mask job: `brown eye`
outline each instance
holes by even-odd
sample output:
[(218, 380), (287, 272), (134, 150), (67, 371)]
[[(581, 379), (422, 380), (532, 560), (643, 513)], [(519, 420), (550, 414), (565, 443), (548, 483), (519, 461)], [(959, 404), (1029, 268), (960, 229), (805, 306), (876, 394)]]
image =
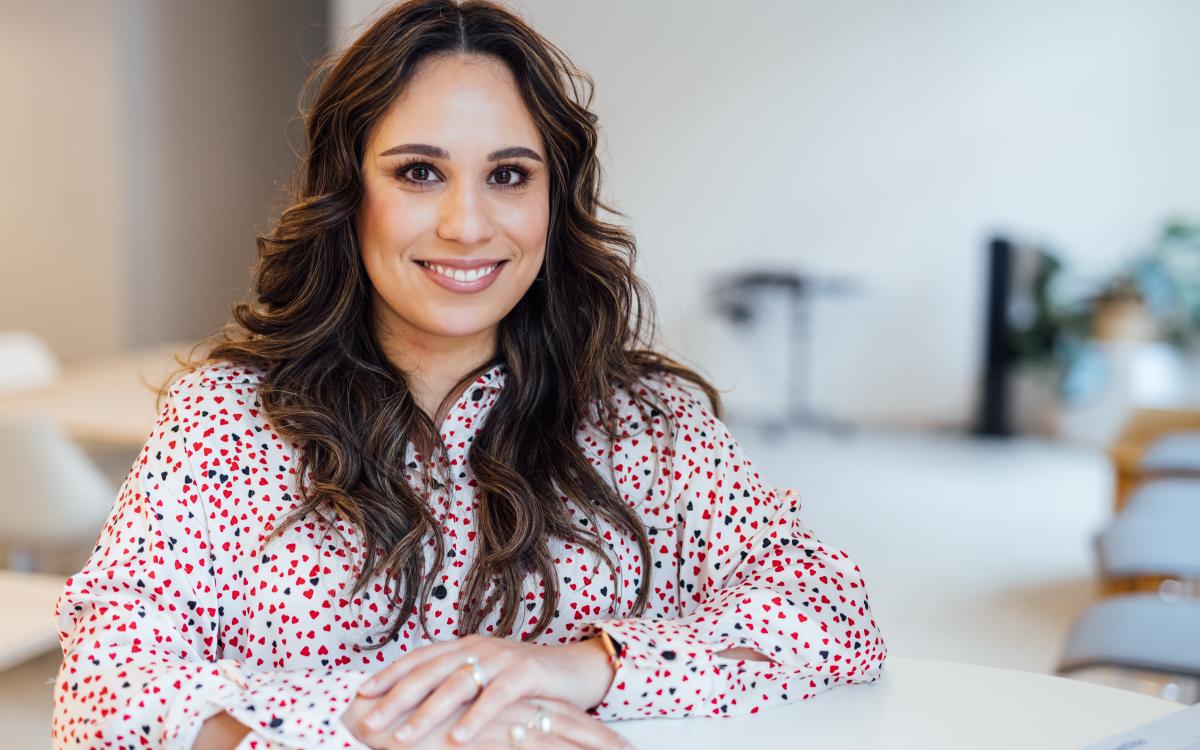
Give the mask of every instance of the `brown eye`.
[(520, 167), (515, 165), (506, 165), (497, 169), (493, 174), (496, 179), (495, 184), (499, 187), (505, 189), (513, 189), (524, 186), (530, 179), (529, 173)]
[(435, 173), (431, 165), (423, 162), (411, 162), (402, 165), (397, 168), (395, 173), (398, 179), (413, 185), (429, 185), (438, 181), (429, 179)]

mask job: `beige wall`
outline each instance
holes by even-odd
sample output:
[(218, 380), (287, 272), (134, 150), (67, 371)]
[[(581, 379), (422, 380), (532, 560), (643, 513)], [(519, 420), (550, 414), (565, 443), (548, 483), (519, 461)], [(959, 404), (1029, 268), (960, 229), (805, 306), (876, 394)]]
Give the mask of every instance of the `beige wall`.
[(15, 116), (0, 123), (0, 256), (0, 328), (27, 328), (44, 337), (64, 359), (163, 340), (201, 336), (220, 326), (249, 283), (255, 234), (263, 230), (294, 163), (284, 128), (297, 138), (296, 101), (300, 85), (325, 41), (323, 0), (208, 0), (200, 2), (24, 0), (0, 6), (0, 100)]
[(119, 139), (121, 112), (117, 75), (116, 19), (102, 2), (45, 1), (8, 3), (0, 11), (0, 134), (0, 328), (28, 328), (44, 336), (62, 356), (71, 357), (112, 349), (124, 343), (127, 299), (122, 256)]
[(286, 135), (301, 143), (296, 104), (300, 86), (325, 40), (320, 0), (220, 1), (173, 3), (138, 0), (123, 3), (123, 80), (128, 81), (124, 153), (138, 172), (125, 174), (129, 235), (128, 276), (137, 303), (131, 309), (130, 332), (135, 343), (204, 335), (226, 321), (231, 303), (241, 298), (250, 281), (249, 270), (255, 258), (255, 234), (264, 231), (295, 163)]

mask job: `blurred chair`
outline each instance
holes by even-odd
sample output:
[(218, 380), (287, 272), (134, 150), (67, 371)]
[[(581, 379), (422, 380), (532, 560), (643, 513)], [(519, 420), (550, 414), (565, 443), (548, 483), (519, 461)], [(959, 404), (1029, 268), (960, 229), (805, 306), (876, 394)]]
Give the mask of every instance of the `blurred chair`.
[(1116, 474), (1114, 508), (1119, 514), (1136, 486), (1149, 479), (1171, 477), (1200, 477), (1200, 409), (1146, 409), (1136, 411), (1130, 418), (1109, 450)]
[(1179, 477), (1146, 481), (1132, 490), (1123, 509), (1111, 523), (1093, 538), (1102, 581), (1103, 595), (1110, 596), (1137, 591), (1159, 591), (1169, 595), (1200, 597), (1200, 478)]
[(1056, 672), (1061, 676), (1074, 677), (1085, 670), (1108, 668), (1131, 675), (1138, 672), (1149, 673), (1166, 679), (1166, 685), (1156, 692), (1163, 697), (1183, 703), (1194, 703), (1200, 700), (1200, 601), (1193, 599), (1169, 600), (1157, 594), (1139, 593), (1103, 600), (1090, 606), (1075, 622), (1070, 632)]
[(60, 363), (48, 346), (39, 338), (30, 332), (19, 330), (0, 330), (0, 394), (48, 385), (57, 379), (61, 370)]
[(115, 493), (109, 482), (78, 446), (65, 437), (53, 423), (44, 418), (31, 416), (0, 418), (0, 537), (0, 546), (6, 554), (2, 562), (7, 567), (28, 572), (69, 573), (77, 569), (90, 552), (114, 503)]
[[(1072, 676), (1094, 669), (1116, 672), (1124, 688), (1130, 684), (1155, 685), (1157, 695), (1184, 703), (1200, 702), (1200, 410), (1139, 410), (1129, 419), (1110, 451), (1117, 477), (1114, 520), (1093, 538), (1105, 598), (1089, 607), (1077, 620), (1069, 633), (1057, 673)], [(1137, 678), (1139, 673), (1158, 678), (1149, 680)]]
[(1200, 429), (1169, 433), (1149, 444), (1143, 453), (1140, 463), (1140, 470), (1147, 473), (1173, 472), (1200, 475)]

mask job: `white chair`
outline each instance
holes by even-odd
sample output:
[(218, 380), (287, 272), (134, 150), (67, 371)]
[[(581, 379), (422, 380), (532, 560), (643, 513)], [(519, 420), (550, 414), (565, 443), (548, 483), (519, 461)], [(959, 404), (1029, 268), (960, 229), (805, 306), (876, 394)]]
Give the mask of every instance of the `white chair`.
[(1200, 430), (1180, 430), (1165, 435), (1150, 443), (1141, 456), (1139, 467), (1143, 472), (1157, 472), (1200, 473)]
[(90, 552), (115, 501), (115, 492), (110, 483), (79, 447), (64, 436), (56, 425), (41, 416), (0, 418), (0, 521), (0, 543), (7, 552), (7, 567), (30, 572), (69, 573), (77, 569)]
[(1163, 576), (1171, 581), (1170, 587), (1182, 594), (1200, 596), (1200, 478), (1174, 477), (1146, 481), (1132, 491), (1124, 508), (1094, 539), (1101, 575), (1107, 579), (1147, 576)]
[[(1112, 674), (1117, 678), (1111, 686), (1156, 694), (1166, 699), (1188, 704), (1200, 701), (1200, 602), (1193, 599), (1169, 600), (1157, 594), (1129, 594), (1099, 601), (1087, 608), (1072, 626), (1056, 672), (1063, 677), (1083, 678), (1086, 673), (1094, 676), (1089, 681), (1109, 683)], [(1137, 689), (1139, 684), (1151, 689)]]
[(0, 330), (0, 394), (18, 391), (50, 384), (59, 377), (61, 370), (60, 363), (48, 346), (39, 338), (30, 332), (19, 330)]

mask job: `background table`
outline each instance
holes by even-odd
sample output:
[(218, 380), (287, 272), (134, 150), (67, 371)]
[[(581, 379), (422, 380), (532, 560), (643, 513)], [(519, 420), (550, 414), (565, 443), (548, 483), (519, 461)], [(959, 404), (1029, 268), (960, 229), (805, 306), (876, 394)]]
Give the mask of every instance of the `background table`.
[(642, 750), (671, 747), (692, 750), (768, 750), (773, 748), (835, 750), (895, 749), (1000, 750), (1044, 748), (1058, 750), (1077, 748), (1186, 708), (1180, 704), (1140, 694), (1052, 676), (957, 663), (888, 656), (883, 675), (877, 683), (840, 686), (811, 699), (738, 717), (644, 720), (611, 723), (613, 727)]
[(37, 414), (47, 416), (73, 438), (82, 443), (136, 450), (143, 445), (153, 426), (157, 415), (155, 390), (176, 367), (173, 356), (176, 352), (187, 353), (190, 342), (177, 342), (114, 355), (95, 357), (67, 367), (57, 382), (46, 387), (0, 396), (0, 415)]
[(22, 662), (58, 647), (58, 634), (53, 618), (54, 606), (65, 583), (65, 578), (49, 575), (16, 573), (0, 569), (0, 600), (3, 604), (3, 616), (0, 620), (0, 670), (4, 670)]

